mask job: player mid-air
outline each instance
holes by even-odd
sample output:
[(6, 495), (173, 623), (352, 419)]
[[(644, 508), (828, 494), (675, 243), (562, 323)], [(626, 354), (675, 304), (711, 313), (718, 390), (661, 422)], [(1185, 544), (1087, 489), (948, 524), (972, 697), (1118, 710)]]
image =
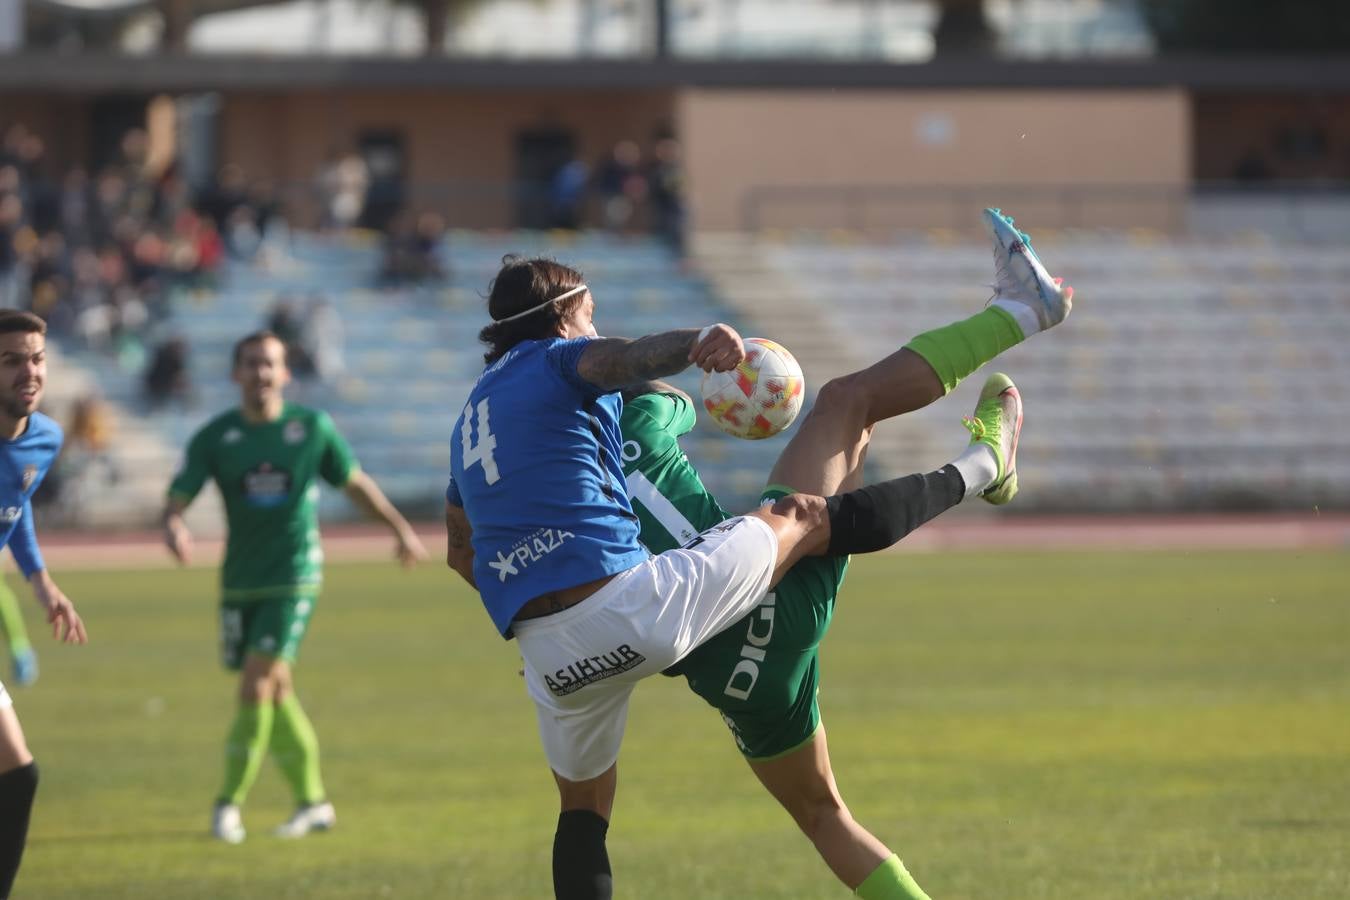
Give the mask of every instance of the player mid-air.
[[(452, 431), (450, 485), (447, 492), (448, 563), (476, 588), (501, 636), (517, 639), (546, 754), (560, 792), (561, 808), (554, 844), (554, 887), (557, 898), (609, 898), (613, 883), (605, 843), (617, 782), (617, 761), (631, 692), (638, 681), (679, 661), (696, 647), (750, 612), (790, 566), (807, 555), (839, 556), (887, 548), (915, 526), (915, 508), (937, 514), (970, 492), (1008, 485), (1006, 458), (983, 442), (950, 467), (919, 479), (898, 479), (826, 497), (797, 492), (714, 526), (683, 547), (650, 557), (642, 546), (622, 475), (619, 388), (696, 365), (706, 371), (727, 371), (745, 359), (741, 337), (725, 325), (663, 332), (634, 341), (598, 337), (593, 320), (595, 303), (579, 272), (551, 261), (508, 258), (491, 286), (487, 309), (494, 320), (479, 336), (489, 348), (484, 369)], [(1009, 249), (1007, 266), (1030, 268), (1029, 253), (1020, 245)]]
[(323, 559), (317, 516), (319, 479), (343, 490), (363, 511), (387, 525), (396, 538), (398, 558), (407, 566), (425, 557), (425, 550), (407, 522), (359, 465), (328, 414), (283, 401), (283, 391), (290, 379), (284, 343), (271, 332), (257, 332), (239, 340), (233, 350), (233, 378), (240, 390), (241, 404), (208, 422), (190, 441), (182, 468), (171, 483), (164, 518), (166, 546), (181, 563), (190, 562), (192, 540), (182, 515), (209, 477), (216, 482), (224, 502), (229, 535), (221, 575), (220, 620), (223, 664), (240, 673), (238, 712), (226, 738), (224, 779), (212, 813), (212, 833), (220, 840), (237, 844), (246, 838), (240, 808), (269, 748), (291, 788), (297, 807), (293, 817), (276, 830), (279, 837), (297, 837), (334, 826), (335, 814), (320, 777), (318, 742), (312, 725), (295, 694), (292, 669), (320, 591)]
[[(819, 645), (829, 627), (849, 558), (837, 555), (804, 559), (793, 566), (753, 612), (691, 653), (667, 674), (683, 675), (692, 689), (720, 712), (756, 776), (791, 815), (841, 882), (868, 900), (922, 900), (927, 896), (891, 850), (853, 819), (836, 786), (818, 705)], [(763, 495), (767, 501), (797, 491), (826, 495), (857, 489), (874, 424), (926, 405), (948, 393), (956, 383), (1012, 344), (1062, 321), (1071, 309), (1072, 289), (1049, 277), (1023, 236), (996, 210), (987, 210), (984, 216), (994, 242), (995, 294), (989, 309), (961, 322), (920, 335), (907, 346), (871, 367), (824, 384), (806, 419), (776, 462)], [(645, 544), (654, 552), (663, 552), (729, 517), (706, 489), (678, 442), (696, 423), (693, 402), (673, 387), (658, 383), (628, 388), (622, 418), (624, 470)], [(989, 376), (968, 426), (973, 434), (966, 454), (934, 473), (907, 476), (914, 528), (968, 496), (979, 495), (995, 505), (1009, 502), (1017, 492), (1016, 449), (1022, 418), (1021, 396), (1006, 375)]]
[[(85, 627), (73, 606), (49, 576), (38, 547), (30, 500), (60, 451), (63, 433), (54, 421), (37, 411), (46, 381), (46, 326), (42, 319), (28, 312), (0, 311), (0, 547), (8, 545), (21, 572), (43, 609), (57, 639), (70, 643), (86, 643)], [(37, 769), (9, 695), (0, 684), (0, 898), (8, 898), (24, 850), (30, 814), (38, 782)]]

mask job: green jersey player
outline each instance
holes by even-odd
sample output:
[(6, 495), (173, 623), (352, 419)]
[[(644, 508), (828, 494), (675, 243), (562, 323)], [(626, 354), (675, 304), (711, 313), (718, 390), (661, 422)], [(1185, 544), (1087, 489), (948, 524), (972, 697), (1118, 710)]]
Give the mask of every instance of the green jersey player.
[[(827, 632), (847, 566), (846, 556), (804, 558), (789, 569), (752, 613), (690, 653), (667, 673), (683, 675), (692, 689), (720, 712), (758, 778), (792, 816), (839, 879), (867, 900), (922, 900), (927, 897), (890, 849), (852, 818), (835, 784), (817, 702), (818, 644)], [(988, 309), (966, 320), (918, 336), (904, 348), (868, 368), (825, 384), (804, 422), (775, 465), (763, 496), (767, 500), (795, 492), (828, 496), (857, 488), (874, 424), (929, 404), (951, 390), (957, 382), (1009, 347), (1064, 320), (1071, 308), (1072, 290), (1048, 275), (1023, 235), (997, 210), (987, 210), (985, 220), (994, 242), (995, 294)], [(644, 544), (656, 554), (682, 545), (729, 516), (704, 486), (677, 441), (696, 422), (692, 401), (669, 385), (651, 383), (630, 389), (621, 420), (623, 468)], [(950, 494), (953, 469), (965, 498), (977, 493), (995, 505), (1009, 502), (1017, 491), (1015, 452), (1022, 419), (1020, 394), (1004, 374), (988, 378), (973, 416), (966, 420), (974, 436), (967, 451), (943, 470), (897, 480), (907, 511), (906, 532), (962, 499)]]
[(269, 332), (259, 332), (242, 338), (233, 349), (233, 378), (241, 390), (241, 406), (212, 419), (190, 441), (182, 467), (171, 484), (164, 518), (166, 546), (182, 564), (191, 561), (191, 537), (181, 515), (209, 478), (215, 481), (223, 497), (229, 536), (221, 576), (220, 632), (225, 668), (241, 672), (238, 710), (226, 741), (225, 778), (213, 812), (212, 829), (217, 838), (236, 844), (245, 838), (240, 807), (269, 747), (296, 797), (297, 813), (276, 832), (288, 838), (331, 827), (336, 819), (320, 778), (317, 737), (295, 694), (291, 673), (321, 586), (323, 558), (317, 521), (318, 480), (340, 488), (370, 515), (385, 523), (395, 535), (399, 559), (407, 566), (426, 556), (418, 537), (369, 476), (360, 470), (350, 448), (326, 413), (285, 402), (281, 394), (290, 377), (282, 341)]

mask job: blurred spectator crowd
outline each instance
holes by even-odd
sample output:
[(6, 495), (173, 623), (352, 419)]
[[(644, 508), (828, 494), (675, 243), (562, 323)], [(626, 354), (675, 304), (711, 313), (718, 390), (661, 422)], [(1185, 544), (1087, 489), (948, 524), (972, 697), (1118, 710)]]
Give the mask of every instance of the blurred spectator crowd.
[(598, 219), (606, 230), (624, 233), (644, 228), (665, 240), (678, 254), (683, 252), (686, 219), (681, 146), (673, 136), (661, 135), (655, 141), (646, 159), (638, 142), (630, 139), (620, 140), (594, 168), (575, 156), (557, 170), (550, 185), (553, 228), (579, 229), (587, 221), (587, 204), (593, 201), (598, 207)]

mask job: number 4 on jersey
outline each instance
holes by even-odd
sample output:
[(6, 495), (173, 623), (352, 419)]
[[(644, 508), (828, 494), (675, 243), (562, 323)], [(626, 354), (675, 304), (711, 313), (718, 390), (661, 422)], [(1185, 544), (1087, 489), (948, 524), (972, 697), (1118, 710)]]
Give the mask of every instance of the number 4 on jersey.
[(491, 433), (489, 417), (489, 398), (484, 397), (476, 407), (478, 443), (473, 443), (472, 438), (474, 410), (471, 405), (466, 405), (462, 415), (461, 437), (462, 441), (462, 466), (466, 472), (475, 463), (482, 463), (486, 483), (490, 485), (498, 482), (500, 475), (493, 454), (496, 444), (496, 437)]

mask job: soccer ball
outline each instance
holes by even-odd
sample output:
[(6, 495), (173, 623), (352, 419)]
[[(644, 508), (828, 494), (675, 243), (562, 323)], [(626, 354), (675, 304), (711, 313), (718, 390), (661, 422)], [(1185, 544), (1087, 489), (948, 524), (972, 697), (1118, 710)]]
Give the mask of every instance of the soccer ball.
[(744, 341), (746, 359), (731, 371), (705, 373), (701, 389), (704, 407), (718, 427), (734, 437), (755, 440), (771, 437), (791, 425), (800, 411), (804, 397), (805, 382), (801, 369), (792, 354), (779, 344), (763, 338), (749, 338)]

